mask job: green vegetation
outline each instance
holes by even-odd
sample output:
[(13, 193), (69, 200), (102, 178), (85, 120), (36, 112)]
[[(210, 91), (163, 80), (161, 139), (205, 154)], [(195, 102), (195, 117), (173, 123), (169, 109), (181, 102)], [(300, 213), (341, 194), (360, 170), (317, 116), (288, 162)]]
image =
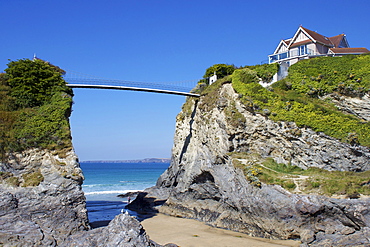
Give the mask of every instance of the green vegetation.
[(219, 88), (225, 83), (230, 83), (231, 81), (231, 76), (227, 76), (220, 79), (216, 81), (216, 82), (209, 86), (205, 87), (201, 93), (202, 97), (206, 95), (206, 97), (203, 97), (202, 103), (198, 105), (199, 108), (205, 110), (203, 111), (207, 112), (211, 110), (215, 107), (216, 107), (216, 104), (220, 97), (219, 96)]
[(200, 79), (202, 80), (198, 81), (197, 86), (190, 92), (195, 93), (201, 93), (205, 90), (206, 90), (209, 85), (209, 80), (206, 78), (213, 76), (215, 72), (218, 78), (220, 79), (228, 76), (232, 74), (236, 68), (234, 65), (220, 64), (215, 64), (207, 69), (203, 77), (205, 79)]
[(293, 65), (289, 70), (289, 76), (285, 79), (292, 84), (292, 89), (300, 93), (310, 95), (311, 97), (315, 97), (334, 92), (350, 96), (360, 96), (369, 91), (370, 87), (370, 54), (358, 55), (360, 56), (350, 55), (339, 57), (323, 57), (305, 60), (303, 60)]
[(342, 195), (348, 198), (358, 198), (360, 194), (366, 195), (370, 195), (370, 171), (361, 172), (329, 171), (313, 167), (305, 170), (295, 166), (277, 163), (271, 158), (263, 159), (252, 154), (242, 153), (229, 153), (236, 168), (242, 169), (247, 180), (253, 185), (260, 187), (262, 183), (280, 185), (285, 189), (299, 193), (308, 194), (312, 193), (330, 196), (337, 195)]
[(203, 78), (207, 78), (214, 75), (215, 72), (217, 76), (217, 78), (222, 78), (233, 73), (236, 68), (234, 65), (220, 64), (215, 64), (207, 69), (203, 77)]
[(49, 102), (56, 92), (64, 92), (68, 94), (72, 94), (72, 90), (65, 86), (65, 82), (61, 76), (64, 71), (59, 68), (39, 59), (33, 60), (24, 59), (24, 60), (13, 61), (8, 64), (8, 68), (4, 70), (6, 73), (5, 77), (7, 85), (11, 88), (10, 95), (14, 100), (14, 106), (18, 109), (37, 107)]
[(258, 176), (261, 172), (262, 170), (253, 162), (248, 162), (245, 164), (239, 160), (237, 159), (233, 159), (233, 165), (237, 168), (242, 169), (243, 172), (248, 181), (253, 185), (259, 187), (261, 187), (261, 182)]
[(299, 184), (299, 189), (304, 193), (316, 193), (330, 196), (335, 195), (345, 195), (350, 198), (354, 198), (360, 194), (366, 195), (370, 195), (370, 171), (360, 172), (334, 171), (329, 171), (322, 169), (312, 167), (304, 170), (296, 166), (275, 163), (272, 159), (267, 159), (260, 167), (262, 171), (260, 175), (258, 176), (261, 181), (268, 184), (278, 184), (286, 189), (291, 190), (295, 189), (297, 184)]
[[(334, 88), (325, 87), (326, 83), (325, 78), (330, 78), (331, 82), (334, 81), (334, 74), (329, 77), (328, 66), (321, 65), (321, 59), (323, 59), (326, 64), (330, 64), (330, 59), (333, 59), (336, 73), (342, 75), (347, 71), (349, 75), (358, 75), (362, 78), (355, 86), (352, 79), (345, 81), (340, 78), (335, 89), (338, 94), (344, 90), (346, 94), (350, 94), (351, 87), (353, 94), (358, 94), (369, 90), (370, 78), (369, 55), (353, 56), (340, 58), (319, 58), (300, 62), (290, 68), (289, 77), (272, 85), (272, 88), (267, 89), (258, 84), (250, 69), (235, 70), (232, 76), (232, 84), (235, 90), (242, 96), (241, 100), (251, 112), (258, 112), (268, 116), (273, 120), (280, 121), (294, 122), (300, 127), (309, 127), (318, 132), (321, 132), (345, 142), (353, 144), (360, 144), (366, 146), (370, 146), (370, 123), (340, 111), (332, 104), (314, 97), (312, 89), (317, 89), (320, 94), (332, 92)], [(302, 83), (300, 78), (309, 75), (304, 75), (307, 71), (322, 74), (320, 81), (323, 85), (314, 87)], [(356, 66), (351, 66), (347, 68), (347, 63), (350, 58)], [(320, 64), (315, 70), (311, 69), (316, 62)], [(363, 64), (364, 67), (368, 69), (366, 74), (364, 69), (358, 64)], [(340, 60), (344, 69), (339, 70)], [(304, 71), (305, 66), (308, 68)]]
[(63, 71), (59, 68), (41, 60), (32, 60), (24, 59), (10, 62), (5, 74), (0, 74), (0, 154), (3, 162), (6, 158), (7, 154), (32, 148), (46, 148), (52, 150), (60, 150), (71, 147), (71, 138), (68, 118), (71, 112), (72, 98), (72, 90), (66, 86), (66, 82), (62, 78)]
[(263, 81), (265, 82), (269, 82), (272, 81), (273, 76), (278, 72), (279, 68), (279, 64), (275, 63), (276, 64), (266, 64), (250, 66), (246, 66), (243, 68), (247, 68), (256, 72), (258, 77)]
[(44, 178), (40, 171), (36, 171), (38, 172), (35, 172), (27, 174), (23, 174), (22, 177), (24, 181), (24, 184), (23, 182), (22, 187), (37, 186), (44, 180)]

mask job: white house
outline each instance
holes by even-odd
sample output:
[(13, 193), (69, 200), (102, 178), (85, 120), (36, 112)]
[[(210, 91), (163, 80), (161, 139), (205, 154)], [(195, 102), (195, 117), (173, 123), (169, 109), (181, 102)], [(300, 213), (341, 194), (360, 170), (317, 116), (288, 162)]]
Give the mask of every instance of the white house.
[(269, 63), (278, 63), (284, 67), (288, 67), (293, 64), (302, 59), (307, 59), (312, 57), (323, 56), (340, 56), (350, 54), (361, 54), (370, 52), (367, 48), (350, 48), (345, 34), (341, 34), (336, 36), (331, 37), (327, 37), (315, 32), (301, 26), (300, 26), (292, 38), (283, 40), (282, 39), (272, 55), (269, 55)]

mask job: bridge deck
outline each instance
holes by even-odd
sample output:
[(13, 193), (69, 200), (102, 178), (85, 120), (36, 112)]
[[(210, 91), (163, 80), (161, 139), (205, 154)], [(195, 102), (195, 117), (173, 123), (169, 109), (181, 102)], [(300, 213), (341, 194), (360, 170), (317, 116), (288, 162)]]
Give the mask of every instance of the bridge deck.
[(200, 97), (200, 95), (199, 94), (176, 91), (175, 91), (160, 89), (147, 88), (133, 87), (124, 86), (116, 85), (100, 85), (80, 84), (74, 84), (68, 83), (67, 86), (73, 88), (84, 88), (103, 89), (109, 89), (122, 90), (141, 91), (159, 93), (170, 94), (195, 97)]

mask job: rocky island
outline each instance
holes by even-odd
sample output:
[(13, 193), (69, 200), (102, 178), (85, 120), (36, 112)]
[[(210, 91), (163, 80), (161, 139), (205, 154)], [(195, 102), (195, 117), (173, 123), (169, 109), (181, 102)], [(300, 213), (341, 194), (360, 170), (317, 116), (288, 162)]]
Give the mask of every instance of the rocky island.
[[(209, 86), (206, 80), (200, 82), (195, 90), (201, 94), (200, 98), (188, 98), (176, 120), (176, 129), (170, 167), (161, 175), (155, 186), (144, 191), (128, 207), (132, 209), (159, 212), (173, 216), (196, 219), (210, 225), (264, 238), (300, 240), (303, 246), (370, 246), (370, 240), (370, 179), (370, 126), (369, 122), (370, 54), (337, 58), (326, 57), (302, 61), (290, 67), (288, 77), (264, 89), (259, 82), (269, 82), (279, 68), (275, 65), (246, 66), (238, 68), (228, 65), (214, 65), (207, 70), (205, 78), (216, 72), (219, 79)], [(41, 60), (20, 60), (9, 64), (6, 73), (0, 75), (1, 151), (0, 184), (0, 245), (7, 246), (156, 246), (136, 219), (126, 214), (120, 214), (106, 227), (91, 229), (87, 218), (85, 197), (81, 189), (83, 174), (72, 146), (69, 124), (73, 93), (61, 78), (62, 69)]]
[(0, 246), (157, 246), (149, 238), (140, 224), (135, 218), (125, 214), (119, 214), (106, 228), (90, 229), (86, 207), (86, 200), (81, 187), (84, 177), (77, 158), (72, 146), (69, 122), (69, 118), (71, 111), (73, 91), (67, 87), (61, 76), (63, 71), (59, 68), (39, 59), (31, 60), (25, 59), (9, 63), (5, 74), (0, 74), (0, 121), (0, 153), (1, 157), (0, 176)]

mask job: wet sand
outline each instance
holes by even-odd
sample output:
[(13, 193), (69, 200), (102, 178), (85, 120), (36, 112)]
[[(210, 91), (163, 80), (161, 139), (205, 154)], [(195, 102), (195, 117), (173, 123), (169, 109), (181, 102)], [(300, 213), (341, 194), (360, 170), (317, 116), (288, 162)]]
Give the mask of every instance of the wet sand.
[(246, 246), (261, 247), (294, 246), (299, 246), (301, 242), (290, 240), (274, 240), (251, 237), (246, 234), (211, 227), (203, 223), (196, 220), (187, 219), (174, 217), (161, 214), (157, 214), (156, 216), (146, 219), (141, 222), (150, 238), (159, 244), (163, 245), (169, 243), (173, 243), (183, 247), (225, 247)]

